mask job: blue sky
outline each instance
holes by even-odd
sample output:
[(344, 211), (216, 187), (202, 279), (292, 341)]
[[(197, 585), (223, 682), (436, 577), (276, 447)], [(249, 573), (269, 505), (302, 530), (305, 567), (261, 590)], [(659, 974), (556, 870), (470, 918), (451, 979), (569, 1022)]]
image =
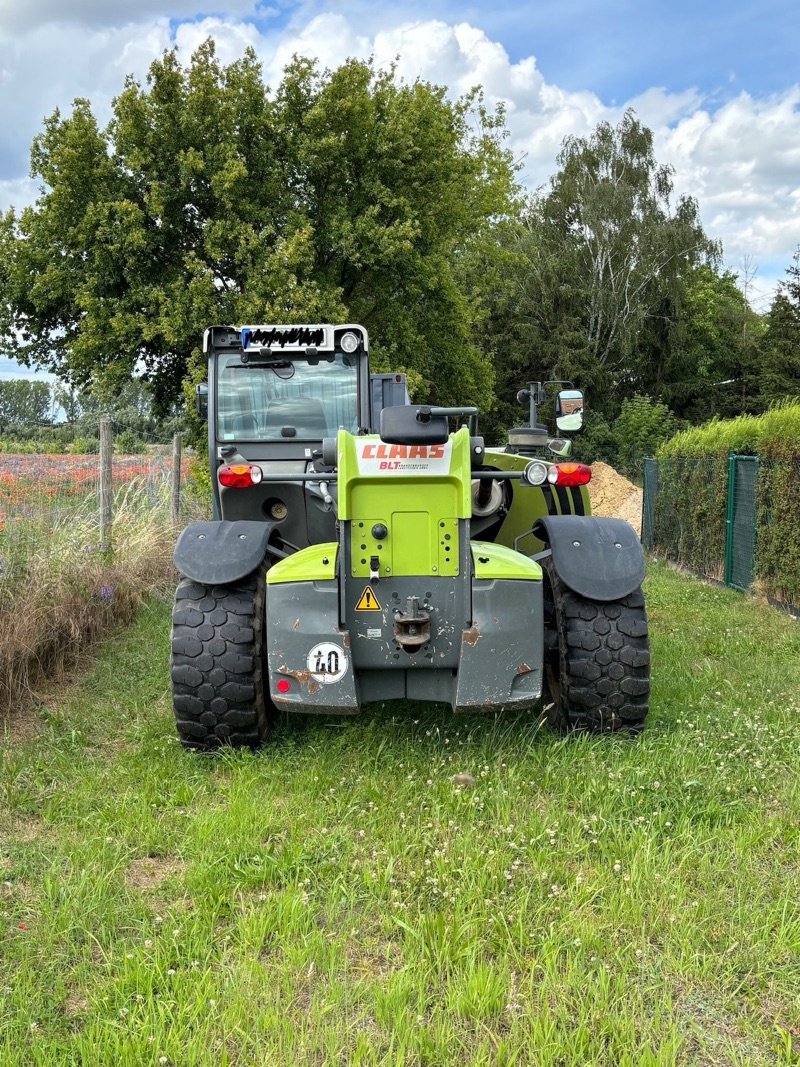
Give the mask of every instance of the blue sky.
[[(267, 18), (252, 17), (265, 34), (324, 12), (339, 11), (365, 26), (388, 25), (401, 20), (438, 18), (451, 23), (466, 22), (481, 28), (506, 48), (512, 63), (533, 54), (546, 79), (570, 90), (592, 89), (610, 104), (628, 99), (655, 85), (677, 90), (693, 87), (721, 100), (742, 89), (760, 95), (781, 91), (800, 76), (800, 3), (783, 0), (753, 0), (724, 3), (719, 0), (675, 0), (671, 2), (632, 2), (628, 0), (542, 0), (535, 2), (377, 4), (354, 2), (269, 5), (271, 13)], [(204, 14), (219, 12), (210, 7)]]
[(45, 115), (79, 95), (88, 96), (102, 121), (127, 72), (143, 77), (151, 60), (165, 48), (176, 45), (184, 58), (210, 33), (223, 60), (233, 59), (249, 44), (257, 50), (271, 85), (294, 50), (333, 66), (351, 55), (375, 55), (383, 66), (399, 55), (401, 77), (421, 76), (448, 86), (454, 97), (480, 81), (490, 101), (506, 103), (511, 147), (524, 163), (523, 178), (532, 189), (548, 181), (563, 136), (588, 134), (601, 119), (616, 121), (628, 105), (654, 130), (658, 160), (674, 164), (676, 190), (697, 196), (707, 233), (723, 240), (727, 265), (740, 272), (746, 259), (758, 269), (750, 294), (757, 309), (765, 309), (800, 240), (800, 0), (665, 2), (618, 0), (542, 0), (532, 3), (410, 3), (226, 0), (204, 6), (191, 0), (0, 0), (0, 209), (30, 202), (37, 193), (27, 174), (29, 146)]
[(584, 0), (549, 1), (540, 3), (502, 4), (489, 11), (477, 4), (470, 9), (476, 22), (505, 44), (513, 60), (534, 52), (545, 78), (569, 89), (591, 88), (610, 103), (626, 100), (657, 84), (678, 91), (692, 86), (709, 94), (722, 96), (743, 88), (759, 94), (783, 90), (792, 76), (797, 77), (800, 60), (800, 4), (774, 0), (726, 3), (715, 0), (675, 0), (669, 3), (637, 3), (621, 0), (591, 3)]

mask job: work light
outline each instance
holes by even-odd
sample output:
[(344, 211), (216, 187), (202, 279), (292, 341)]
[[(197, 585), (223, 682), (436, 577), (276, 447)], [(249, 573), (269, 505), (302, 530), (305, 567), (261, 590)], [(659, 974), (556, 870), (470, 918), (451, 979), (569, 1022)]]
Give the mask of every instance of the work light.
[(341, 337), (340, 344), (343, 351), (347, 354), (354, 354), (358, 349), (360, 342), (358, 335), (351, 331), (348, 331)]

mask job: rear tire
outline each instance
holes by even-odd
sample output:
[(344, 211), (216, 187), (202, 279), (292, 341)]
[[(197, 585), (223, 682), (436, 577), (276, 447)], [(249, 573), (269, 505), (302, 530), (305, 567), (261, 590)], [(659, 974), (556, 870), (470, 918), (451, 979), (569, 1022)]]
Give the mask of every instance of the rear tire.
[(265, 742), (277, 711), (265, 692), (265, 605), (266, 565), (244, 579), (228, 585), (205, 585), (183, 577), (177, 586), (172, 623), (172, 648), (171, 671), (174, 710), (178, 735), (185, 748), (208, 751), (224, 745), (254, 748)]
[(543, 562), (545, 585), (545, 672), (548, 692), (544, 700), (548, 723), (557, 731), (582, 730), (591, 732), (642, 731), (648, 713), (650, 682), (650, 658), (647, 618), (641, 588), (619, 600), (610, 602), (592, 601), (573, 592), (560, 581), (550, 558)]

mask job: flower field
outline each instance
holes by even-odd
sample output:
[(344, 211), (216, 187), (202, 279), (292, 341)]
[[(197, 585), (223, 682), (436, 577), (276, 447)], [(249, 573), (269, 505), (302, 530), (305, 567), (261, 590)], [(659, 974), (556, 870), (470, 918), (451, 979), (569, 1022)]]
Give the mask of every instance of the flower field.
[[(27, 520), (39, 521), (44, 516), (50, 517), (63, 508), (73, 508), (77, 504), (82, 505), (99, 490), (100, 458), (96, 455), (36, 454), (0, 454), (0, 534)], [(162, 453), (146, 455), (113, 457), (112, 475), (115, 488), (127, 487), (137, 483), (155, 494), (159, 483), (169, 474), (172, 458)], [(184, 460), (184, 474), (189, 470)]]

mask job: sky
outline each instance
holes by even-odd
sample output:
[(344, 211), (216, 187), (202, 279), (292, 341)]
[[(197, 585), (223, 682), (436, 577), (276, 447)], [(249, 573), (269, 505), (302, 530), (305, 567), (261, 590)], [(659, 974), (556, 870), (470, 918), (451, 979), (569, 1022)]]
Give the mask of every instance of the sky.
[[(176, 47), (185, 60), (208, 35), (214, 37), (222, 61), (234, 60), (250, 44), (263, 62), (266, 82), (274, 87), (293, 53), (312, 56), (331, 68), (350, 56), (373, 57), (383, 67), (397, 58), (399, 77), (421, 77), (447, 87), (453, 98), (480, 83), (490, 103), (505, 102), (510, 148), (522, 164), (521, 179), (530, 190), (544, 186), (556, 169), (556, 156), (566, 135), (587, 136), (603, 118), (615, 123), (629, 106), (654, 130), (657, 159), (674, 167), (675, 191), (697, 197), (706, 232), (723, 243), (725, 265), (741, 275), (754, 274), (747, 291), (755, 309), (764, 311), (800, 243), (800, 1), (791, 0), (496, 0), (492, 3), (354, 0), (326, 3), (309, 0), (91, 0), (89, 0), (0, 0), (0, 210), (33, 202), (38, 189), (29, 176), (29, 148), (45, 117), (57, 107), (67, 111), (76, 96), (88, 97), (98, 118), (104, 122), (127, 73), (144, 80), (150, 62), (166, 48)], [(13, 364), (0, 360), (0, 378), (18, 373)]]

